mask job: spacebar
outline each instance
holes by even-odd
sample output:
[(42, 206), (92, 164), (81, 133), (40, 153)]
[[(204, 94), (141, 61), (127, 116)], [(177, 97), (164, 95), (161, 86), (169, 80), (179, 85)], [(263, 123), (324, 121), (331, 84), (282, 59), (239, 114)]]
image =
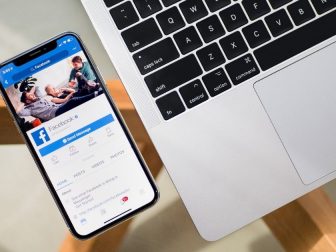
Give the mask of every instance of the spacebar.
[(254, 55), (259, 63), (262, 70), (264, 71), (296, 55), (314, 46), (335, 35), (336, 35), (336, 10), (288, 34), (258, 49), (254, 51)]

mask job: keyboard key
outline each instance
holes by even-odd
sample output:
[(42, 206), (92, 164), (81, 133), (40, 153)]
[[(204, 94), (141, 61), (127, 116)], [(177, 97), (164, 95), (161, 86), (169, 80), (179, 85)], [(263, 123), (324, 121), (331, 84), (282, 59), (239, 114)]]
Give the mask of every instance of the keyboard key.
[(121, 34), (130, 52), (136, 51), (137, 50), (155, 41), (160, 39), (162, 36), (161, 31), (160, 31), (158, 26), (153, 18), (150, 18), (143, 22), (135, 26), (134, 26), (123, 32)]
[(211, 41), (220, 37), (224, 35), (225, 33), (224, 29), (217, 15), (214, 15), (202, 21), (197, 24), (197, 27), (204, 41), (207, 43), (211, 42)]
[(208, 12), (202, 0), (189, 0), (185, 1), (179, 5), (182, 12), (184, 16), (188, 23), (193, 23), (193, 22), (198, 20), (203, 17), (205, 17), (208, 13)]
[(168, 120), (184, 112), (185, 108), (181, 100), (176, 91), (173, 92), (157, 100), (156, 103), (162, 115), (165, 120)]
[(300, 25), (314, 18), (315, 16), (315, 14), (310, 4), (307, 0), (300, 0), (288, 6), (288, 10), (293, 20), (296, 25)]
[(139, 21), (139, 18), (131, 2), (125, 2), (125, 3), (118, 6), (110, 10), (110, 13), (113, 19), (119, 30), (123, 29)]
[(197, 77), (202, 74), (202, 70), (194, 55), (190, 55), (177, 61), (168, 66), (157, 71), (146, 77), (145, 76), (145, 81), (153, 97), (156, 97), (169, 91), (170, 90), (175, 88)]
[(330, 10), (335, 7), (336, 7), (336, 0), (312, 0), (312, 2), (318, 14), (322, 14)]
[(227, 76), (222, 68), (220, 68), (204, 76), (202, 79), (210, 95), (213, 97), (231, 88), (231, 84)]
[(247, 18), (239, 4), (236, 4), (220, 12), (220, 16), (225, 26), (228, 31), (232, 31), (242, 26), (248, 22)]
[(293, 0), (269, 0), (270, 3), (274, 9), (276, 9), (292, 1)]
[(198, 51), (197, 50), (197, 55), (203, 67), (206, 71), (208, 71), (224, 63), (225, 63), (225, 59), (217, 43), (212, 43), (214, 44), (211, 44)]
[(231, 0), (205, 0), (205, 1), (211, 12), (214, 12), (225, 7), (225, 6), (229, 6), (227, 5), (231, 4)]
[(123, 1), (124, 0), (104, 0), (105, 3), (107, 7), (111, 7)]
[(292, 29), (294, 27), (293, 26), (285, 10), (283, 9), (280, 10), (266, 17), (265, 20), (273, 36), (276, 37)]
[(162, 6), (159, 0), (145, 0), (147, 1), (141, 0), (135, 0), (133, 1), (139, 13), (142, 18), (145, 18), (161, 10), (162, 8)]
[(168, 7), (169, 6), (182, 0), (160, 0), (163, 2), (164, 6)]
[(196, 80), (184, 86), (179, 89), (182, 97), (187, 107), (190, 108), (194, 107), (198, 105), (207, 100), (208, 100), (208, 96), (200, 80)]
[(173, 7), (157, 15), (157, 19), (163, 31), (166, 35), (171, 33), (185, 26), (185, 22), (184, 22), (182, 17), (177, 7)]
[(251, 54), (248, 54), (226, 65), (226, 70), (232, 81), (234, 85), (237, 85), (259, 74), (260, 72), (256, 63)]
[(219, 41), (222, 48), (224, 52), (228, 59), (230, 59), (230, 60), (248, 51), (248, 48), (241, 34), (237, 31), (238, 32), (233, 33), (226, 37), (225, 37)]
[(254, 53), (257, 60), (262, 70), (266, 70), (298, 54), (336, 35), (336, 29), (333, 28), (333, 25), (336, 24), (336, 10), (322, 17), (307, 24), (292, 32), (257, 49)]
[(182, 54), (186, 54), (198, 48), (203, 44), (199, 36), (196, 31), (196, 29), (192, 26), (189, 27), (179, 32), (174, 35), (174, 38)]
[(133, 55), (134, 60), (138, 67), (140, 71), (143, 75), (148, 73), (178, 58), (179, 54), (176, 47), (173, 42), (171, 38), (166, 39), (161, 41)]
[(263, 44), (271, 39), (271, 37), (264, 24), (263, 21), (260, 20), (242, 29), (244, 35), (247, 41), (251, 48), (254, 48), (262, 44)]
[(247, 13), (251, 20), (254, 20), (270, 12), (271, 10), (266, 0), (243, 0), (242, 3)]

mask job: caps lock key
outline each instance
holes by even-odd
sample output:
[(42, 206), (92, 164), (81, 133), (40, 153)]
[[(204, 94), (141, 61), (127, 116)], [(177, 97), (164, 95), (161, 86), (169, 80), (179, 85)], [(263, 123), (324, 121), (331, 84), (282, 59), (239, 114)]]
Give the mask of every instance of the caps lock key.
[(171, 38), (167, 38), (133, 55), (133, 58), (139, 69), (142, 75), (144, 75), (166, 64), (179, 57), (179, 54), (176, 47), (173, 42)]

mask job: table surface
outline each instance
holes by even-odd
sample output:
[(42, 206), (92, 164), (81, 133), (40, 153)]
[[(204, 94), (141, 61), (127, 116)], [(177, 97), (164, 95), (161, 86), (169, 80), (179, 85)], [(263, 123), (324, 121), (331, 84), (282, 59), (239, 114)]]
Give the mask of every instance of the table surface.
[[(4, 60), (34, 46), (38, 43), (64, 31), (69, 30), (75, 31), (81, 35), (97, 64), (102, 71), (103, 76), (107, 79), (116, 79), (117, 75), (82, 6), (79, 0), (34, 0), (34, 4), (30, 1), (8, 0), (0, 0), (0, 29), (2, 34), (0, 38), (0, 61)], [(318, 227), (314, 231), (322, 231), (319, 235), (323, 235), (323, 222), (329, 220), (319, 218), (322, 210), (316, 212), (316, 208), (304, 210), (303, 205), (294, 205), (290, 208), (286, 207), (275, 220), (270, 217), (268, 220), (270, 226), (280, 227), (278, 234), (280, 240), (284, 234), (280, 231), (286, 230), (290, 225), (286, 226), (285, 224), (291, 224), (290, 216), (297, 211), (307, 218), (299, 219)], [(109, 82), (110, 89), (113, 97), (120, 110), (124, 111), (126, 116), (130, 118), (134, 118), (134, 107), (129, 101), (125, 91), (120, 83), (114, 83)], [(190, 245), (195, 243), (198, 239), (191, 239), (181, 234), (182, 242)], [(237, 239), (236, 244), (228, 248), (237, 248), (240, 242), (246, 234)], [(6, 134), (17, 134), (16, 128), (10, 126), (11, 132), (6, 132)], [(332, 205), (328, 205), (328, 216), (333, 216)], [(176, 224), (176, 231), (183, 225), (183, 219), (180, 223), (171, 221)], [(206, 251), (206, 244), (198, 242), (199, 247), (203, 247), (202, 251)], [(0, 98), (0, 110), (5, 110), (4, 103)], [(154, 247), (159, 239), (155, 234), (151, 235), (157, 239), (150, 247)], [(291, 241), (286, 241), (290, 246), (296, 242), (293, 236)], [(197, 235), (193, 228), (185, 231), (194, 232), (192, 236), (196, 237)], [(148, 235), (140, 244), (152, 239)], [(164, 218), (164, 213), (158, 212), (160, 219)], [(168, 223), (162, 229), (173, 228)], [(289, 215), (287, 223), (285, 220), (286, 212)], [(254, 229), (248, 236), (253, 238)], [(302, 242), (302, 237), (298, 237), (298, 242)], [(310, 206), (304, 199), (303, 204)], [(142, 132), (136, 138), (141, 139)], [(301, 232), (300, 227), (294, 231)], [(167, 236), (162, 242), (170, 239)], [(318, 219), (312, 221), (311, 216)], [(316, 201), (321, 204), (326, 201)], [(187, 214), (182, 218), (189, 218)], [(222, 249), (226, 245), (217, 247)], [(18, 4), (20, 7), (20, 12), (18, 12)], [(167, 195), (162, 195), (163, 200)], [(183, 244), (176, 247), (182, 248)], [(49, 20), (47, 26), (45, 20)], [(308, 202), (312, 201), (308, 197)], [(258, 236), (254, 236), (256, 240)], [(174, 240), (178, 240), (176, 236)], [(293, 210), (288, 212), (288, 209)], [(197, 247), (197, 250), (202, 249)]]
[(12, 0), (0, 0), (0, 28), (1, 32), (0, 41), (0, 62), (12, 57), (52, 37), (65, 31), (72, 31), (80, 34), (86, 45), (100, 69), (105, 79), (118, 79), (116, 72), (91, 23), (82, 5), (80, 0), (36, 0), (32, 1)]
[[(291, 203), (264, 217), (265, 222), (285, 248), (292, 250), (298, 248), (306, 250), (311, 248), (324, 249), (329, 249), (336, 245), (336, 211), (335, 204), (331, 202), (325, 193), (321, 189), (309, 194), (296, 201)], [(149, 166), (156, 176), (162, 164), (140, 121), (128, 96), (120, 81), (108, 81), (107, 86), (116, 103), (124, 116), (127, 123), (137, 142), (139, 143), (143, 150), (147, 149), (147, 152), (143, 152)], [(104, 249), (116, 248), (120, 246), (120, 242), (123, 238), (126, 232), (129, 221), (125, 224), (102, 235), (86, 242), (79, 242), (69, 235), (62, 246), (62, 252), (93, 251), (97, 248)], [(5, 110), (4, 103), (0, 99), (0, 112)], [(118, 242), (107, 242), (106, 239), (111, 241), (112, 237), (119, 237)], [(13, 131), (7, 134), (11, 135), (15, 133), (15, 128), (7, 127)], [(304, 239), (302, 239), (302, 234), (305, 234)], [(319, 239), (318, 243), (314, 242)], [(290, 233), (290, 240), (288, 238)]]

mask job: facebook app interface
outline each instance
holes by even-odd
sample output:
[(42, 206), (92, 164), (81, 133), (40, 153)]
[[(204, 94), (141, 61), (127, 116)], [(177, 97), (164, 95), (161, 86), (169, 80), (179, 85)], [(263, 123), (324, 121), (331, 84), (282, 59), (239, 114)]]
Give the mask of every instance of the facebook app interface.
[(61, 202), (77, 233), (84, 236), (90, 234), (95, 231), (139, 208), (152, 202), (155, 197), (155, 193), (145, 173), (103, 91), (101, 84), (77, 39), (70, 35), (57, 40), (57, 47), (49, 52), (19, 66), (12, 63), (0, 68), (0, 79), (16, 112), (15, 116), (21, 129), (26, 132)]

